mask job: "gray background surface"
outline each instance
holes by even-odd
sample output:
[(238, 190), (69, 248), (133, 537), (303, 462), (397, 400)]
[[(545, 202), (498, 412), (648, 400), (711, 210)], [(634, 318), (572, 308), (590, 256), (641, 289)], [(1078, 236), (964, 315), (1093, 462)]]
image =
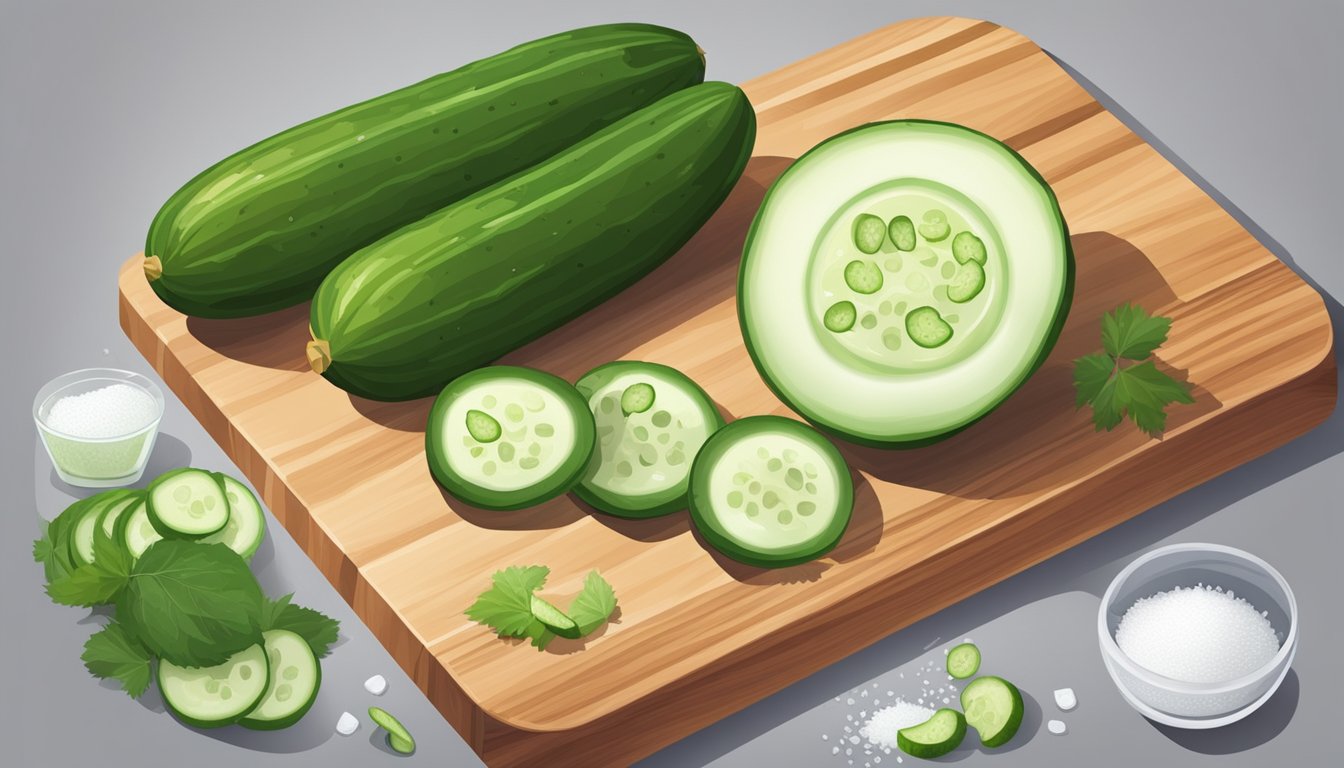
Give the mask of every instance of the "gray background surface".
[[(8, 495), (0, 520), (0, 640), (5, 660), (0, 762), (7, 765), (366, 766), (399, 759), (378, 750), (367, 723), (350, 739), (332, 734), (341, 710), (361, 712), (374, 701), (360, 686), (367, 675), (383, 673), (392, 689), (377, 702), (401, 716), (421, 744), (412, 762), (454, 766), (479, 764), (276, 523), (256, 561), (263, 584), (343, 619), (343, 643), (324, 664), (325, 682), (315, 711), (291, 731), (194, 733), (172, 721), (152, 694), (139, 704), (89, 678), (77, 658), (98, 617), (47, 603), (28, 553), (39, 515), (51, 517), (80, 492), (57, 483), (35, 436), (28, 408), (42, 382), (70, 369), (109, 364), (154, 375), (117, 328), (114, 279), (118, 265), (141, 246), (150, 217), (173, 189), (216, 159), (292, 124), (561, 28), (618, 20), (646, 20), (685, 29), (709, 51), (709, 77), (740, 82), (889, 22), (933, 13), (978, 16), (1016, 28), (1090, 81), (1106, 103), (1234, 211), (1262, 241), (1329, 296), (1344, 296), (1338, 213), (1344, 156), (1340, 146), (1343, 6), (1338, 2), (900, 2), (450, 3), (444, 2), (4, 3), (0, 12), (0, 234), (3, 247), (3, 473)], [(991, 756), (967, 747), (947, 759), (999, 766), (1325, 765), (1340, 760), (1338, 721), (1344, 678), (1338, 573), (1344, 432), (1339, 414), (1314, 432), (845, 660), (649, 758), (650, 766), (840, 766), (829, 750), (845, 724), (847, 691), (862, 686), (909, 693), (905, 677), (952, 640), (971, 636), (987, 654), (987, 667), (1016, 681), (1029, 696), (1027, 726), (1009, 750)], [(1213, 732), (1182, 732), (1154, 726), (1127, 708), (1102, 669), (1092, 628), (1099, 593), (1126, 561), (1161, 542), (1204, 540), (1244, 547), (1277, 565), (1295, 588), (1304, 619), (1295, 670), (1265, 709), (1237, 726)], [(172, 396), (150, 472), (187, 463), (231, 472), (231, 462)], [(1072, 685), (1081, 700), (1061, 738), (1045, 732), (1042, 721), (1055, 715), (1051, 690)], [(1340, 304), (1328, 299), (1338, 329)]]

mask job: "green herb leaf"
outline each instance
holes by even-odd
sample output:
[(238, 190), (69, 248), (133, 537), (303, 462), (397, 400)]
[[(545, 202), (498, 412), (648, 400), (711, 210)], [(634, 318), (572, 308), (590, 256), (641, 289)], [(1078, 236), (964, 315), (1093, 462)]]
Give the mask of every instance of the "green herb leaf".
[(1076, 391), (1076, 407), (1080, 408), (1094, 401), (1107, 384), (1114, 369), (1114, 360), (1107, 355), (1098, 353), (1084, 356), (1075, 360), (1074, 373), (1074, 383)]
[(46, 538), (44, 533), (44, 537), (34, 540), (32, 547), (32, 555), (35, 562), (44, 564), (49, 561), (53, 554), (53, 550), (50, 541)]
[(151, 545), (132, 568), (129, 581), (117, 600), (117, 616), (152, 653), (179, 666), (213, 666), (224, 662), (233, 654), (262, 640), (259, 622), (263, 595), (246, 562), (224, 544), (203, 544), (192, 541), (164, 539)]
[(530, 607), (531, 595), (543, 586), (550, 570), (543, 566), (513, 566), (492, 575), (492, 587), (480, 595), (465, 613), (467, 617), (494, 630), (502, 637), (531, 637), (536, 645), (539, 634), (533, 624), (539, 624), (532, 615)]
[(578, 625), (581, 636), (589, 635), (608, 620), (618, 603), (614, 591), (610, 585), (595, 569), (587, 575), (582, 591), (571, 602), (567, 613)]
[(1167, 338), (1171, 323), (1170, 318), (1149, 316), (1142, 308), (1135, 305), (1126, 304), (1119, 307), (1112, 313), (1104, 315), (1102, 321), (1102, 338), (1104, 350), (1112, 357), (1139, 361), (1148, 358)]
[(316, 657), (321, 658), (328, 655), (339, 634), (339, 622), (315, 610), (290, 603), (292, 593), (273, 601), (265, 600), (260, 613), (260, 627), (262, 631), (277, 629), (291, 631), (303, 637), (310, 647)]
[(543, 651), (555, 637), (554, 633), (538, 620), (533, 619), (522, 635), (529, 638), (532, 646), (536, 647), (539, 651)]
[(90, 606), (111, 603), (128, 583), (129, 570), (129, 555), (111, 542), (106, 535), (99, 531), (95, 533), (94, 562), (76, 568), (72, 571), (55, 576), (45, 587), (47, 594), (58, 604), (76, 606)]
[(1165, 427), (1165, 407), (1174, 402), (1189, 404), (1194, 402), (1187, 384), (1178, 381), (1156, 368), (1150, 360), (1121, 369), (1117, 375), (1115, 386), (1118, 400), (1123, 403), (1126, 411), (1140, 429), (1151, 435), (1160, 433)]
[(133, 698), (137, 698), (146, 690), (151, 678), (151, 655), (144, 645), (120, 624), (114, 621), (92, 635), (86, 642), (81, 658), (89, 672), (98, 678), (119, 680), (123, 690)]

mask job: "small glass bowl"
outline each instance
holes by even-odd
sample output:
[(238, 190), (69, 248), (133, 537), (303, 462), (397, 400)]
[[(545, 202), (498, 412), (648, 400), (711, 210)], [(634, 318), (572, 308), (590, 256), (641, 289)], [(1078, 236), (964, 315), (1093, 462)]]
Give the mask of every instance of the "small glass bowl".
[[(1233, 723), (1254, 712), (1272, 696), (1286, 676), (1296, 650), (1298, 631), (1297, 605), (1291, 589), (1280, 573), (1262, 559), (1241, 550), (1214, 544), (1194, 543), (1165, 546), (1142, 555), (1118, 574), (1103, 595), (1098, 615), (1098, 632), (1103, 662), (1126, 701), (1144, 716), (1161, 724), (1190, 729), (1210, 729)], [(1229, 589), (1260, 611), (1265, 611), (1280, 640), (1280, 650), (1264, 666), (1242, 677), (1215, 683), (1194, 683), (1165, 677), (1140, 666), (1121, 651), (1114, 635), (1125, 612), (1139, 599), (1178, 587), (1193, 587), (1200, 583)]]
[[(91, 368), (74, 371), (53, 379), (39, 390), (33, 403), (33, 416), (43, 443), (61, 480), (71, 485), (90, 488), (104, 488), (130, 485), (140, 479), (152, 450), (164, 409), (164, 399), (161, 390), (146, 376), (123, 370), (106, 368)], [(124, 384), (137, 387), (151, 397), (154, 403), (154, 415), (150, 421), (125, 434), (114, 436), (93, 438), (76, 436), (55, 430), (47, 423), (52, 407), (63, 397), (82, 394), (115, 384)]]

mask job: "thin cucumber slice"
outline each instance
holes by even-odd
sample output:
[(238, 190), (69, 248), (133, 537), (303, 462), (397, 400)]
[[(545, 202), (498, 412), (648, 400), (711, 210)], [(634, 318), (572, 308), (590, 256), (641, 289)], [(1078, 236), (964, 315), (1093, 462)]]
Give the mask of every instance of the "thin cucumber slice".
[(138, 559), (149, 546), (163, 538), (153, 526), (149, 519), (146, 500), (141, 500), (132, 510), (129, 514), (123, 530), (123, 540), (129, 553), (133, 559)]
[(259, 702), (238, 721), (243, 727), (259, 730), (276, 730), (286, 728), (296, 723), (309, 711), (316, 699), (321, 681), (320, 663), (305, 640), (296, 633), (285, 630), (270, 630), (263, 633), (264, 646), (270, 672), (268, 684)]
[(950, 708), (940, 708), (928, 720), (921, 724), (902, 729), (897, 732), (897, 744), (902, 751), (912, 756), (927, 759), (939, 757), (956, 749), (964, 739), (967, 729), (967, 722), (962, 713)]
[(898, 215), (892, 219), (888, 227), (888, 234), (893, 244), (898, 250), (907, 252), (913, 251), (917, 243), (915, 226), (910, 218), (904, 215)]
[(115, 542), (124, 542), (124, 529), (131, 513), (135, 507), (144, 501), (146, 495), (140, 491), (131, 491), (129, 496), (122, 501), (109, 507), (101, 516), (100, 525), (104, 534)]
[(203, 543), (223, 543), (245, 559), (251, 559), (264, 537), (266, 528), (264, 511), (256, 497), (247, 486), (232, 477), (219, 473), (213, 473), (224, 488), (229, 510), (228, 521), (222, 529), (199, 540)]
[[(668, 514), (685, 508), (692, 461), (706, 440), (724, 424), (710, 397), (688, 377), (669, 366), (635, 361), (617, 361), (597, 367), (580, 378), (576, 386), (594, 417), (597, 430), (597, 447), (574, 493), (584, 502), (605, 513), (626, 517), (642, 518)], [(646, 387), (655, 394), (647, 410), (627, 414), (623, 401), (630, 390)]]
[(1024, 711), (1024, 702), (1019, 690), (1008, 681), (994, 676), (984, 676), (973, 681), (963, 689), (960, 699), (968, 724), (976, 729), (984, 746), (989, 747), (1001, 746), (1011, 740), (1020, 727)]
[[(431, 472), (440, 485), (456, 498), (483, 509), (508, 510), (531, 506), (563, 494), (572, 487), (586, 467), (593, 450), (595, 427), (586, 403), (572, 385), (550, 374), (518, 366), (491, 366), (467, 373), (447, 385), (431, 407), (426, 433), (426, 451)], [(482, 414), (499, 426), (499, 434), (481, 432)]]
[(368, 714), (377, 726), (381, 727), (387, 731), (389, 745), (398, 752), (408, 754), (415, 750), (415, 743), (408, 730), (393, 716), (385, 710), (378, 707), (369, 707)]
[(857, 318), (857, 311), (853, 302), (846, 300), (842, 300), (830, 306), (823, 315), (823, 324), (827, 330), (836, 333), (842, 333), (851, 329), (854, 325)]
[(884, 283), (884, 279), (882, 271), (874, 262), (865, 260), (853, 260), (848, 263), (844, 269), (843, 276), (845, 284), (856, 293), (866, 295), (875, 293), (881, 289)]
[(147, 487), (147, 508), (150, 522), (162, 537), (169, 538), (199, 538), (217, 532), (225, 526), (229, 518), (228, 500), (222, 483), (209, 471), (191, 468), (183, 468), (162, 474)]
[(946, 668), (950, 676), (959, 679), (971, 678), (979, 669), (981, 661), (981, 656), (977, 647), (970, 643), (963, 643), (956, 646), (949, 651), (946, 662)]
[(854, 221), (852, 233), (855, 247), (864, 254), (873, 254), (880, 250), (887, 233), (887, 228), (880, 217), (869, 214), (859, 214)]
[(576, 622), (562, 611), (534, 594), (531, 598), (531, 612), (533, 616), (555, 634), (561, 637), (573, 639), (580, 637), (580, 631)]
[(94, 538), (103, 514), (114, 505), (124, 501), (135, 493), (127, 490), (114, 490), (101, 493), (89, 500), (89, 504), (83, 507), (79, 517), (73, 520), (73, 527), (69, 543), (71, 559), (77, 567), (93, 563), (94, 557), (93, 552)]
[(161, 659), (157, 668), (158, 684), (165, 704), (175, 717), (186, 724), (201, 728), (215, 728), (235, 723), (256, 706), (268, 688), (270, 675), (266, 652), (262, 645), (256, 644), (236, 653), (223, 663), (212, 667), (180, 667)]
[(688, 507), (698, 530), (714, 547), (735, 560), (761, 567), (782, 567), (810, 561), (830, 551), (839, 542), (849, 522), (853, 506), (853, 486), (849, 468), (834, 445), (815, 430), (799, 422), (778, 416), (752, 416), (735, 421), (711, 436), (693, 463)]

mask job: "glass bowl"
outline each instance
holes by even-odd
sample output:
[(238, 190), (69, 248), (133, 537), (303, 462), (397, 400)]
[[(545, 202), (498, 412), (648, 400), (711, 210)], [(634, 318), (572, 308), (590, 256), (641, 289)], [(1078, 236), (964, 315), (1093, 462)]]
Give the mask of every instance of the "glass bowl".
[[(161, 390), (146, 376), (123, 370), (106, 368), (91, 368), (74, 371), (55, 378), (41, 388), (34, 399), (33, 416), (43, 443), (60, 479), (70, 485), (92, 488), (103, 488), (130, 485), (140, 479), (152, 450), (164, 409), (164, 399)], [(150, 397), (153, 403), (151, 419), (120, 434), (94, 437), (89, 437), (63, 432), (52, 427), (49, 421), (53, 406), (63, 398), (80, 395), (116, 384), (124, 384), (138, 388)]]
[[(1102, 660), (1125, 700), (1145, 717), (1160, 723), (1180, 728), (1207, 729), (1234, 723), (1252, 713), (1273, 695), (1286, 675), (1295, 654), (1298, 632), (1297, 606), (1292, 591), (1280, 573), (1262, 559), (1241, 550), (1215, 544), (1193, 543), (1161, 547), (1136, 559), (1116, 576), (1103, 596), (1097, 618)], [(1114, 637), (1122, 616), (1135, 601), (1178, 586), (1193, 587), (1201, 583), (1233, 591), (1267, 616), (1279, 639), (1280, 649), (1263, 667), (1236, 679), (1211, 683), (1196, 683), (1167, 678), (1142, 667), (1122, 653)]]

